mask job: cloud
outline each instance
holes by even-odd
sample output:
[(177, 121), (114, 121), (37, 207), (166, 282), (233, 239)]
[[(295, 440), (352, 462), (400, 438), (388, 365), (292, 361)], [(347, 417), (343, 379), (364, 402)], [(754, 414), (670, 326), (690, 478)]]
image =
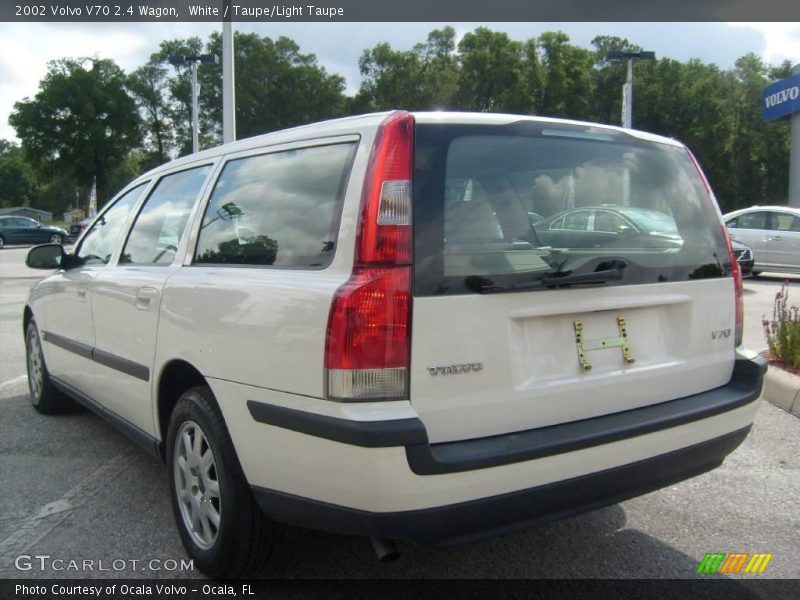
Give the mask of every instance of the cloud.
[(758, 32), (764, 39), (764, 49), (761, 55), (768, 63), (778, 64), (788, 60), (793, 64), (800, 64), (800, 23), (786, 23), (770, 22), (754, 23), (743, 22), (739, 23), (729, 23), (730, 26)]

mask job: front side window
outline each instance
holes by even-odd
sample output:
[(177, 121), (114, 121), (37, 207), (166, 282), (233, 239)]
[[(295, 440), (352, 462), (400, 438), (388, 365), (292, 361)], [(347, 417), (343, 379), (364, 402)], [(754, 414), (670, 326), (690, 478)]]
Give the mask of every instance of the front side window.
[(18, 218), (17, 221), (17, 226), (24, 228), (30, 229), (39, 228), (39, 223), (33, 219), (25, 218)]
[(232, 160), (224, 168), (209, 202), (199, 236), (195, 259), (195, 263), (290, 267), (299, 268), (323, 268), (331, 262), (335, 248), (342, 194), (356, 145), (347, 143), (278, 152)]
[(137, 216), (120, 258), (120, 264), (144, 264), (167, 265), (172, 263), (195, 202), (212, 167), (208, 165), (165, 176), (160, 180)]
[(504, 125), (417, 124), (415, 136), (414, 204), (415, 295), (479, 293), (519, 289), (548, 289), (600, 272), (611, 274), (608, 285), (667, 282), (729, 275), (730, 261), (715, 207), (689, 154), (683, 147), (639, 139), (626, 133), (588, 126), (521, 122)]
[(76, 254), (76, 266), (107, 264), (122, 233), (123, 228), (131, 211), (139, 199), (147, 184), (143, 183), (127, 192), (121, 197), (107, 210), (98, 218), (90, 230), (86, 233)]
[(749, 229), (760, 230), (767, 229), (767, 225), (769, 221), (769, 213), (762, 211), (752, 212), (742, 214), (732, 219), (727, 222), (728, 227), (738, 229)]

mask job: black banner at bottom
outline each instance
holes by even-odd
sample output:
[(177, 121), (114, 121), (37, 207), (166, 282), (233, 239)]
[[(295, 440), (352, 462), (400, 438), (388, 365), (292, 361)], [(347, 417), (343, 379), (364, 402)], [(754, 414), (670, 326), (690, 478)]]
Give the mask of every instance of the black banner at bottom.
[(800, 580), (720, 579), (703, 580), (253, 580), (249, 581), (173, 580), (125, 580), (103, 579), (81, 580), (68, 579), (20, 580), (0, 579), (0, 597), (4, 600), (83, 600), (92, 598), (106, 600), (197, 600), (213, 598), (259, 599), (263, 598), (278, 599), (321, 598), (327, 600), (341, 598), (367, 598), (379, 600), (434, 597), (440, 600), (467, 598), (525, 598), (613, 600), (654, 598), (669, 600), (782, 600), (799, 598)]

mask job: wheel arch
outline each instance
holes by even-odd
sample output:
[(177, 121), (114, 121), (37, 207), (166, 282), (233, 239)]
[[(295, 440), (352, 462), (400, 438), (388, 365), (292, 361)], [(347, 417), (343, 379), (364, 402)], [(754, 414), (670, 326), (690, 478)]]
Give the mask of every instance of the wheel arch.
[(23, 312), (23, 323), (22, 321), (23, 329), (23, 337), (27, 334), (28, 325), (33, 319), (33, 314), (32, 310), (29, 305), (26, 305)]
[(167, 430), (172, 412), (179, 398), (186, 390), (199, 386), (207, 386), (208, 382), (198, 369), (188, 362), (181, 359), (175, 359), (166, 363), (160, 373), (158, 380), (156, 403), (157, 430), (160, 436), (160, 454), (163, 461), (166, 456), (164, 445), (166, 442)]

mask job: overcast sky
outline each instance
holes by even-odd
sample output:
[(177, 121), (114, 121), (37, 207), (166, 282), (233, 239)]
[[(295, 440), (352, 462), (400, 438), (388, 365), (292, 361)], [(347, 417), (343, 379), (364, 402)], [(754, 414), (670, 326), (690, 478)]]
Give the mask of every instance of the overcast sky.
[[(682, 61), (695, 58), (727, 68), (731, 68), (737, 58), (749, 52), (762, 56), (768, 63), (777, 64), (785, 60), (800, 64), (800, 23), (433, 23), (236, 23), (237, 30), (275, 37), (283, 35), (294, 39), (304, 53), (313, 53), (327, 70), (345, 76), (348, 93), (355, 93), (360, 83), (357, 61), (363, 50), (385, 41), (397, 49), (407, 49), (426, 38), (429, 31), (447, 25), (454, 26), (459, 36), (481, 25), (506, 32), (514, 39), (522, 40), (537, 36), (544, 31), (562, 30), (568, 34), (572, 43), (588, 48), (595, 35), (616, 35), (655, 52), (658, 58), (668, 57)], [(143, 64), (163, 39), (198, 35), (205, 41), (211, 31), (220, 27), (213, 23), (136, 23), (114, 24), (92, 23), (0, 23), (0, 138), (15, 139), (14, 131), (7, 122), (15, 101), (35, 95), (48, 61), (64, 57), (95, 56), (114, 59), (126, 72)]]

